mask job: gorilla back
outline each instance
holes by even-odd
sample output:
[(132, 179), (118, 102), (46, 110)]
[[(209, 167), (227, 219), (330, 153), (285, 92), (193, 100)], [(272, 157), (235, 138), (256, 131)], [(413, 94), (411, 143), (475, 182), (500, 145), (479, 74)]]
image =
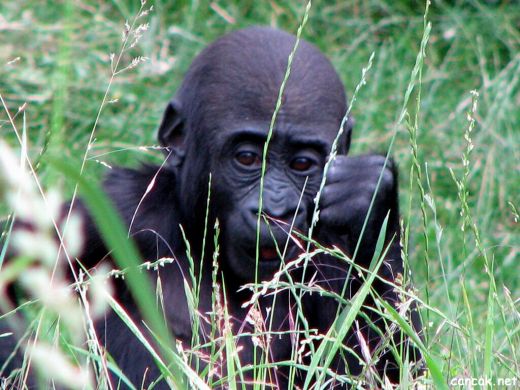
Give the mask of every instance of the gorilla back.
[[(214, 369), (204, 377), (214, 386), (225, 386), (226, 366), (223, 354), (215, 361), (222, 344), (223, 328), (215, 330), (211, 318), (225, 304), (238, 350), (242, 376), (227, 379), (248, 383), (262, 381), (275, 388), (287, 388), (305, 383), (305, 367), (335, 321), (365, 281), (384, 219), (389, 216), (385, 236), (386, 254), (370, 293), (324, 377), (331, 387), (358, 382), (378, 385), (386, 377), (398, 383), (403, 359), (415, 360), (419, 357), (406, 338), (381, 315), (378, 300), (383, 299), (396, 307), (401, 297), (394, 283), (403, 272), (399, 243), (399, 225), (396, 169), (380, 155), (348, 156), (353, 122), (347, 120), (337, 154), (329, 169), (320, 201), (320, 216), (313, 239), (326, 246), (339, 248), (351, 256), (360, 240), (354, 263), (345, 256), (334, 256), (311, 245), (310, 260), (305, 261), (306, 236), (311, 225), (315, 198), (323, 178), (324, 167), (347, 110), (344, 86), (328, 59), (316, 47), (302, 40), (297, 47), (265, 157), (263, 153), (288, 60), (297, 40), (294, 36), (275, 29), (254, 27), (227, 34), (207, 47), (194, 60), (177, 93), (167, 106), (157, 135), (168, 154), (164, 167), (146, 166), (138, 170), (116, 168), (105, 179), (105, 188), (130, 230), (144, 260), (152, 261), (165, 257), (177, 259), (160, 273), (166, 322), (199, 369), (210, 364)], [(105, 348), (128, 378), (136, 385), (153, 383), (161, 375), (149, 353), (116, 314), (110, 311), (96, 326)], [(79, 209), (85, 215), (87, 242), (81, 261), (91, 267), (111, 256), (82, 204)], [(190, 310), (183, 285), (192, 283), (183, 233), (190, 245), (199, 293), (197, 312)], [(213, 262), (212, 228), (203, 239), (207, 217), (209, 227), (220, 221), (218, 273)], [(117, 297), (135, 319), (141, 317), (121, 285)], [(276, 279), (257, 295), (243, 285), (268, 281)], [(380, 175), (382, 176), (363, 236), (361, 232)], [(267, 367), (260, 376), (250, 367), (261, 362)], [(414, 328), (421, 329), (417, 314), (412, 310)], [(163, 380), (155, 388), (167, 387)], [(142, 332), (153, 339), (143, 325)], [(362, 345), (372, 356), (362, 353)], [(201, 257), (203, 242), (208, 243)], [(206, 217), (208, 196), (210, 213)]]

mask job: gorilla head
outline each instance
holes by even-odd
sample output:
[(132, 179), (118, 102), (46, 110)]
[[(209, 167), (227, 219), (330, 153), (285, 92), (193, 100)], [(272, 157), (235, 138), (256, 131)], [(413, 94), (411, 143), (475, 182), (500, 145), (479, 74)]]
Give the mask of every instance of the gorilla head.
[[(181, 204), (181, 223), (190, 228), (190, 239), (200, 235), (206, 204), (208, 173), (212, 174), (211, 209), (222, 224), (224, 265), (242, 280), (252, 281), (255, 273), (255, 254), (261, 171), (263, 150), (290, 54), (297, 42), (294, 36), (277, 30), (255, 27), (234, 32), (219, 39), (209, 46), (195, 59), (178, 92), (168, 106), (159, 130), (160, 143), (172, 150), (171, 164), (176, 165)], [(264, 180), (262, 213), (272, 222), (269, 227), (263, 221), (260, 232), (259, 276), (267, 276), (280, 265), (275, 246), (283, 250), (291, 222), (295, 230), (306, 232), (309, 225), (315, 196), (321, 180), (323, 167), (346, 110), (346, 99), (343, 85), (328, 59), (311, 44), (301, 41), (296, 52), (281, 101), (266, 159), (267, 167)], [(351, 135), (348, 128), (339, 151), (346, 153)], [(294, 256), (296, 246), (289, 244), (288, 259)]]

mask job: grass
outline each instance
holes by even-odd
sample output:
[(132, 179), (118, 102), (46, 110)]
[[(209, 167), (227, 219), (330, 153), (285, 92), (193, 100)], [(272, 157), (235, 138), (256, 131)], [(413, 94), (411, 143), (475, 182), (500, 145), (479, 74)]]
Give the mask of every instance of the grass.
[[(431, 28), (423, 59), (410, 85), (410, 78), (420, 52), (424, 28), (424, 5), (416, 2), (381, 0), (360, 0), (349, 2), (313, 2), (302, 37), (319, 46), (332, 60), (351, 96), (372, 53), (376, 53), (364, 87), (360, 89), (352, 112), (356, 120), (352, 154), (387, 150), (392, 142), (392, 153), (399, 166), (404, 255), (412, 274), (413, 284), (424, 306), (422, 314), (427, 333), (424, 346), (445, 384), (454, 379), (490, 377), (497, 388), (504, 379), (520, 379), (520, 323), (518, 263), (520, 256), (520, 228), (517, 215), (520, 207), (520, 31), (520, 8), (512, 1), (432, 1), (428, 16)], [(58, 3), (27, 0), (0, 4), (0, 93), (5, 103), (0, 116), (0, 138), (17, 150), (26, 150), (44, 188), (60, 187), (61, 199), (69, 199), (76, 190), (73, 175), (63, 175), (54, 160), (67, 160), (72, 166), (81, 166), (85, 155), (84, 182), (97, 182), (109, 164), (137, 165), (141, 161), (161, 162), (161, 153), (156, 150), (155, 132), (163, 110), (196, 53), (221, 34), (253, 24), (270, 24), (295, 33), (303, 18), (306, 2), (233, 2), (157, 2), (150, 13), (137, 19), (141, 5), (140, 1), (120, 0), (93, 2), (66, 1)], [(2, 268), (0, 282), (22, 275), (30, 261), (21, 258), (14, 267)], [(224, 345), (215, 348), (215, 356), (224, 348), (229, 357), (237, 354), (230, 332), (223, 331)], [(67, 352), (84, 365), (97, 355)], [(228, 358), (228, 372), (241, 371), (239, 363)], [(148, 26), (134, 47), (135, 33), (140, 25)], [(10, 214), (10, 206), (6, 202), (0, 205), (1, 216)], [(40, 323), (54, 321), (48, 308)], [(191, 382), (198, 378), (179, 362)], [(208, 372), (199, 375), (207, 384), (214, 380)], [(167, 359), (169, 347), (157, 354)], [(116, 246), (124, 250), (125, 244), (116, 240)], [(269, 362), (259, 362), (258, 371)], [(95, 375), (104, 376), (102, 366)], [(59, 338), (58, 332), (45, 337)], [(404, 328), (398, 316), (393, 319)], [(219, 314), (224, 322), (227, 313)]]

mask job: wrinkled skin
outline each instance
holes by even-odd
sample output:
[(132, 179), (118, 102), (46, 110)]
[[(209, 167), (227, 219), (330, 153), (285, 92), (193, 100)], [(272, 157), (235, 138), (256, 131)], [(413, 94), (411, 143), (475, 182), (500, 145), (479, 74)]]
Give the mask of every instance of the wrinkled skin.
[[(321, 182), (325, 164), (347, 108), (344, 87), (329, 61), (313, 46), (302, 40), (297, 51), (268, 148), (263, 188), (258, 263), (256, 256), (257, 227), (263, 151), (278, 93), (295, 40), (293, 36), (277, 30), (255, 27), (231, 33), (211, 44), (195, 59), (180, 88), (166, 109), (159, 130), (159, 142), (169, 150), (167, 165), (157, 174), (158, 167), (149, 166), (136, 170), (117, 168), (105, 180), (105, 188), (128, 225), (137, 210), (131, 232), (145, 260), (174, 256), (179, 262), (163, 270), (161, 276), (167, 320), (175, 336), (189, 346), (193, 332), (182, 283), (188, 267), (179, 225), (184, 226), (194, 257), (201, 253), (210, 172), (211, 184), (209, 226), (218, 218), (221, 230), (219, 266), (222, 272), (235, 333), (255, 331), (245, 319), (248, 311), (241, 305), (252, 297), (249, 290), (239, 290), (243, 284), (270, 279), (282, 264), (275, 248), (282, 252), (288, 243), (283, 262), (294, 260), (302, 251), (300, 242), (289, 234), (290, 228), (305, 235), (310, 227), (315, 197)], [(373, 206), (355, 261), (366, 268), (370, 263), (383, 220), (389, 214), (386, 236), (387, 256), (378, 274), (384, 279), (392, 282), (403, 269), (400, 255), (396, 172), (393, 163), (378, 155), (348, 156), (352, 127), (349, 119), (339, 143), (339, 155), (332, 163), (320, 201), (320, 218), (313, 237), (322, 244), (339, 246), (350, 256), (354, 253), (378, 180), (382, 175)], [(151, 357), (114, 313), (108, 313), (106, 320), (98, 322), (97, 329), (108, 351), (134, 384), (140, 385), (147, 369), (147, 383), (159, 375)], [(296, 268), (292, 276), (310, 282), (348, 298), (353, 296), (361, 284), (359, 277), (344, 263), (323, 254), (313, 259), (305, 273)], [(315, 294), (303, 294), (302, 305), (310, 327), (325, 334), (338, 314), (338, 301)], [(81, 261), (88, 266), (95, 266), (108, 252), (85, 208), (80, 203), (77, 209), (85, 215), (87, 243)], [(276, 306), (270, 313), (273, 319), (272, 330), (285, 331), (290, 329), (296, 311), (293, 300), (285, 290), (277, 294)], [(201, 265), (201, 313), (211, 312), (211, 256), (213, 249), (209, 239)], [(291, 360), (291, 338), (282, 334), (270, 347), (271, 361)], [(357, 358), (348, 354), (335, 359), (331, 367), (339, 373), (360, 374), (361, 367)], [(388, 352), (375, 366), (397, 382), (400, 374)], [(357, 324), (369, 346), (375, 348), (382, 339), (361, 317)], [(386, 283), (376, 279), (373, 286), (379, 295), (395, 305), (398, 296)], [(252, 363), (254, 350), (249, 336), (240, 339), (242, 365)], [(288, 369), (280, 368), (266, 380), (278, 388), (287, 388)], [(130, 299), (121, 287), (118, 298), (135, 318), (140, 318)], [(259, 301), (264, 319), (273, 303), (273, 296), (265, 296)], [(359, 339), (350, 331), (344, 343), (359, 353)], [(365, 315), (382, 328), (382, 320), (370, 311)], [(201, 336), (206, 342), (209, 329), (203, 324)], [(153, 190), (145, 195), (145, 191), (157, 173)], [(301, 385), (304, 375), (298, 374), (295, 381)], [(414, 325), (419, 330), (419, 322), (415, 314)], [(163, 381), (156, 388), (166, 387)]]

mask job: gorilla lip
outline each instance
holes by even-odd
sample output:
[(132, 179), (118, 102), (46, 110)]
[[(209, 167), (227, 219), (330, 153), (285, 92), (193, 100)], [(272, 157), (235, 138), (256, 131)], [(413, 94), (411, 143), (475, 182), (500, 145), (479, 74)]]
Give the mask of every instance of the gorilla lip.
[(273, 261), (278, 259), (278, 254), (275, 247), (266, 246), (260, 248), (260, 259), (264, 261)]
[[(259, 261), (268, 263), (277, 262), (281, 261), (281, 257), (278, 252), (276, 246), (260, 246)], [(284, 256), (284, 252), (283, 248), (278, 248), (283, 257), (282, 258), (287, 261), (295, 258), (297, 253), (298, 247), (289, 244)]]

